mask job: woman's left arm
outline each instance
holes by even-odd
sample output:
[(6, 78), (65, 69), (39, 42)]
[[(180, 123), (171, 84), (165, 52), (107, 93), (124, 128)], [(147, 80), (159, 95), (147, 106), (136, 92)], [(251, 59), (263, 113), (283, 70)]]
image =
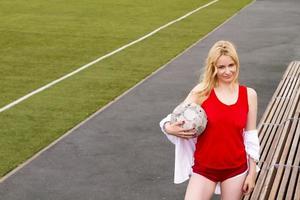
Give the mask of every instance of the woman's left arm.
[[(249, 111), (248, 112), (246, 128), (245, 130), (248, 131), (256, 130), (257, 110), (257, 94), (255, 90), (251, 88), (247, 88), (248, 98)], [(256, 174), (256, 163), (253, 158), (248, 155), (249, 157), (249, 171), (243, 186), (243, 190), (245, 195), (250, 194), (254, 188), (255, 184)]]

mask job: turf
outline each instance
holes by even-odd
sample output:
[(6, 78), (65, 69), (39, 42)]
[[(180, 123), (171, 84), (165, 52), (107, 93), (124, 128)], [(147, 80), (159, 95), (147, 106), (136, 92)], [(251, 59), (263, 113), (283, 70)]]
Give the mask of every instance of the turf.
[[(43, 1), (33, 0), (29, 2), (16, 0), (14, 1), (4, 1), (0, 9), (0, 43), (1, 91), (0, 101), (1, 107), (33, 90), (38, 88), (91, 61), (127, 43), (136, 39), (202, 5), (210, 1), (183, 0), (148, 1), (128, 0), (101, 1), (91, 0), (82, 2), (76, 1)], [(8, 110), (0, 113), (0, 176), (4, 175), (80, 122), (149, 75), (155, 70), (211, 31), (217, 26), (250, 2), (250, 0), (220, 0), (219, 2), (194, 14), (186, 19), (167, 28), (147, 39), (117, 54), (102, 61), (72, 77), (36, 95)]]
[(207, 2), (192, 0), (184, 1), (180, 0), (166, 1), (154, 0), (150, 1), (132, 0), (116, 0), (112, 1), (106, 0), (70, 1), (66, 0), (60, 1), (47, 1), (33, 0), (28, 3), (22, 0), (16, 0), (12, 1), (1, 1), (0, 16), (1, 21), (0, 25), (1, 77), (3, 87), (0, 88), (0, 93), (5, 95), (0, 95), (0, 107), (1, 107), (37, 88), (38, 88), (91, 61), (114, 50), (115, 49), (136, 39), (164, 24)]

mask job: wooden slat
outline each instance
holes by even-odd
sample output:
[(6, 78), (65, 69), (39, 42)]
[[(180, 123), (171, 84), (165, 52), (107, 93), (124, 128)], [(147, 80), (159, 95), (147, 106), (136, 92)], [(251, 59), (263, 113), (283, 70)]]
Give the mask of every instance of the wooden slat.
[(298, 177), (297, 186), (296, 184), (297, 189), (295, 190), (295, 194), (293, 198), (297, 200), (299, 200), (300, 198), (300, 188), (299, 190), (300, 184), (300, 179), (299, 170), (298, 172)]
[[(284, 150), (281, 156), (281, 158), (279, 164), (282, 165), (292, 166), (297, 149), (300, 134), (296, 134), (296, 133), (298, 121), (296, 120), (292, 122), (291, 130), (288, 135), (288, 138), (285, 145)], [(275, 199), (276, 195), (278, 199), (284, 199), (285, 194), (286, 196), (287, 186), (289, 181), (290, 175), (292, 168), (288, 167), (279, 166), (277, 171), (276, 176), (272, 185), (272, 188), (269, 197), (271, 199)]]
[[(296, 121), (297, 125), (297, 126), (294, 133), (295, 137), (290, 152), (291, 154), (288, 159), (287, 164), (292, 166), (294, 167), (289, 167), (285, 168), (285, 173), (284, 171), (283, 179), (280, 183), (280, 187), (278, 192), (277, 193), (278, 198), (281, 199), (292, 199), (292, 197), (296, 187), (296, 182), (297, 174), (299, 174), (299, 168), (295, 166), (299, 166), (300, 156), (300, 148), (298, 144), (299, 144), (300, 132), (300, 123)], [(274, 191), (271, 191), (270, 197), (275, 197), (275, 194), (272, 193)]]

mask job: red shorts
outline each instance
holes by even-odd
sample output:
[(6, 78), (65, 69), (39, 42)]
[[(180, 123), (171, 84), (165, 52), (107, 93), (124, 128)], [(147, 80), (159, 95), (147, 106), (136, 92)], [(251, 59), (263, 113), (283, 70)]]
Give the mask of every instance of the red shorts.
[(241, 166), (235, 168), (225, 169), (213, 169), (197, 166), (196, 168), (194, 165), (193, 170), (193, 172), (201, 175), (215, 182), (222, 182), (227, 179), (243, 173), (244, 172), (248, 169), (247, 163), (246, 163)]

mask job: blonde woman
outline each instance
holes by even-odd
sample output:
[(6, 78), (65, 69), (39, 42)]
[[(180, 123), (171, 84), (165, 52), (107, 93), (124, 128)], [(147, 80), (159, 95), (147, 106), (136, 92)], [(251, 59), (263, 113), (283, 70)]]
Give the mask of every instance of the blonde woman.
[[(184, 101), (191, 102), (195, 102), (201, 105), (207, 114), (208, 122), (205, 131), (195, 139), (195, 130), (183, 130), (181, 122), (170, 124), (168, 117), (161, 121), (161, 128), (168, 137), (176, 146), (176, 156), (178, 156), (175, 161), (175, 183), (178, 176), (184, 176), (178, 182), (182, 182), (187, 179), (185, 173), (191, 177), (186, 191), (185, 200), (203, 200), (210, 199), (216, 189), (217, 183), (221, 187), (221, 200), (230, 200), (241, 199), (242, 195), (249, 194), (253, 189), (255, 184), (256, 170), (256, 163), (259, 158), (259, 145), (256, 127), (257, 109), (257, 95), (254, 89), (239, 84), (238, 79), (240, 66), (238, 56), (234, 45), (228, 41), (219, 41), (212, 46), (209, 52), (206, 60), (206, 64), (202, 79), (199, 84), (195, 86)], [(193, 158), (184, 158), (188, 155)]]

